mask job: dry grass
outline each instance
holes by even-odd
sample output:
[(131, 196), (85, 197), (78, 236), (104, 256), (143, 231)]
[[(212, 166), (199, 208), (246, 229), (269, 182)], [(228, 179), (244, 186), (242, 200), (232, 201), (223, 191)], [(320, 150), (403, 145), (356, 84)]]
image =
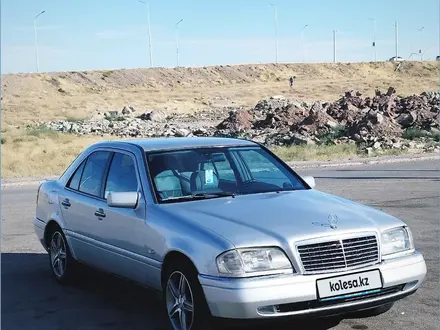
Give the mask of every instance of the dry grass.
[[(6, 134), (5, 138), (5, 142), (2, 146), (2, 178), (10, 178), (27, 177), (51, 175), (60, 175), (79, 153), (92, 143), (105, 140), (113, 140), (118, 138), (109, 136), (104, 137), (96, 136), (78, 136), (67, 134), (58, 134), (52, 131), (47, 131), (43, 129), (38, 129), (24, 132), (20, 131), (13, 134)], [(329, 160), (344, 160), (362, 157), (363, 154), (359, 155), (355, 145), (339, 145), (319, 146), (315, 145), (283, 147), (276, 147), (272, 149), (279, 157), (286, 161)], [(397, 155), (404, 152), (394, 150), (380, 153), (376, 153), (376, 155)]]
[(325, 160), (346, 159), (358, 156), (357, 149), (355, 145), (351, 144), (345, 144), (343, 145), (304, 145), (285, 147), (276, 147), (271, 149), (278, 156), (285, 161), (297, 161), (320, 160)]
[(349, 160), (367, 157), (384, 156), (396, 156), (408, 153), (412, 153), (413, 151), (402, 150), (398, 149), (381, 150), (373, 151), (370, 155), (359, 151), (354, 144), (340, 144), (338, 145), (311, 145), (283, 147), (276, 147), (271, 149), (284, 161), (316, 161)]
[(20, 132), (6, 135), (6, 143), (2, 144), (1, 156), (2, 158), (2, 178), (29, 177), (43, 175), (57, 175), (62, 173), (70, 162), (86, 147), (90, 144), (105, 139), (98, 136), (84, 136), (78, 137), (73, 135), (50, 133), (43, 130), (39, 131), (38, 130), (27, 132)]
[[(38, 129), (25, 132), (21, 131), (14, 134), (9, 134), (5, 136), (7, 142), (2, 145), (2, 177), (6, 178), (27, 177), (46, 175), (56, 175), (61, 174), (74, 158), (85, 148), (92, 143), (103, 140), (116, 139), (112, 137), (88, 136), (78, 136), (67, 134), (58, 134), (52, 131), (47, 131), (43, 129)], [(357, 154), (355, 145), (337, 145), (335, 146), (303, 146), (281, 147), (274, 148), (275, 153), (283, 159), (287, 161), (298, 160), (298, 161), (311, 160), (330, 160), (353, 157)]]

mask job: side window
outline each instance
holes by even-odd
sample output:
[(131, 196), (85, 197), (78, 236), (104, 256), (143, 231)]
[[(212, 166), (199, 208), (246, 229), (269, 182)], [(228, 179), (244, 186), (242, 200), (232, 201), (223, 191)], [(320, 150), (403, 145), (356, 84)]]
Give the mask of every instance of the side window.
[(101, 197), (101, 190), (104, 178), (106, 167), (111, 153), (106, 151), (98, 151), (91, 154), (86, 161), (84, 169), (79, 188), (79, 191), (98, 197)]
[(69, 181), (67, 185), (67, 187), (71, 189), (78, 190), (79, 188), (80, 179), (83, 172), (84, 167), (86, 162), (86, 160), (84, 160), (79, 167), (78, 167), (73, 175)]
[(263, 155), (256, 150), (247, 150), (241, 151), (239, 153), (243, 159), (251, 173), (254, 179), (266, 183), (276, 185), (282, 188), (285, 183), (290, 183), (291, 181), (271, 160), (268, 156)]
[(133, 192), (138, 190), (138, 181), (136, 173), (136, 166), (133, 160), (133, 158), (128, 155), (120, 153), (115, 153), (109, 171), (106, 184), (105, 193), (105, 197), (106, 199), (109, 192)]

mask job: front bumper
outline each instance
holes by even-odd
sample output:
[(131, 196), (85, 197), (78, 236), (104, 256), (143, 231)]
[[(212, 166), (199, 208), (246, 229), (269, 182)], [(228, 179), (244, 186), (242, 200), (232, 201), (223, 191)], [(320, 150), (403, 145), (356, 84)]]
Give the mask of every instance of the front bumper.
[(316, 280), (323, 278), (351, 274), (349, 272), (319, 275), (289, 275), (240, 279), (213, 277), (199, 274), (199, 279), (212, 315), (217, 317), (235, 319), (256, 319), (289, 316), (325, 316), (342, 314), (354, 311), (372, 308), (401, 299), (413, 293), (420, 287), (426, 276), (427, 268), (423, 257), (418, 251), (408, 256), (385, 261), (378, 265), (364, 268), (355, 272), (379, 269), (382, 279), (383, 287), (381, 292), (362, 296), (349, 300), (320, 301), (318, 297)]

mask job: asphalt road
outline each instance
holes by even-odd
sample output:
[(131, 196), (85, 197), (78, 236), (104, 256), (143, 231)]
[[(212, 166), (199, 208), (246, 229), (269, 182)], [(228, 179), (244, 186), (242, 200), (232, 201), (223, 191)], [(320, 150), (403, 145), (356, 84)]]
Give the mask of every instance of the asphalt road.
[[(31, 187), (9, 188), (2, 190), (1, 210), (2, 224), (2, 252), (1, 261), (2, 283), (2, 329), (45, 329), (138, 329), (157, 330), (164, 329), (164, 315), (162, 311), (160, 301), (154, 293), (119, 279), (92, 271), (86, 272), (77, 286), (65, 287), (56, 284), (51, 278), (47, 257), (34, 234), (31, 220), (34, 214), (36, 186)], [(358, 329), (440, 329), (439, 284), (439, 235), (439, 207), (440, 193), (438, 161), (421, 161), (410, 163), (359, 166), (340, 168), (299, 170), (301, 174), (315, 175), (318, 189), (364, 203), (380, 209), (404, 220), (411, 226), (417, 246), (425, 256), (428, 267), (427, 279), (417, 293), (397, 303), (391, 311), (377, 317), (365, 319), (350, 318), (346, 319), (290, 321), (286, 323), (247, 327), (242, 329), (335, 329), (339, 330)]]

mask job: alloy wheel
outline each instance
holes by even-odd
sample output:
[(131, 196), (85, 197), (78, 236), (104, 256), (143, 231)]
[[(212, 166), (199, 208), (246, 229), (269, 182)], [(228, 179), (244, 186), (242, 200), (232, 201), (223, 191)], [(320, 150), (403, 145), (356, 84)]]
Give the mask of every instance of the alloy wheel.
[(67, 259), (66, 252), (66, 244), (64, 238), (60, 232), (56, 231), (53, 235), (51, 240), (50, 249), (50, 257), (52, 269), (56, 276), (59, 278), (63, 276), (65, 272)]
[(174, 330), (190, 330), (192, 326), (194, 318), (194, 300), (192, 291), (189, 283), (184, 274), (178, 271), (174, 271), (171, 275), (168, 280), (166, 288), (166, 301), (168, 316), (172, 325)]

